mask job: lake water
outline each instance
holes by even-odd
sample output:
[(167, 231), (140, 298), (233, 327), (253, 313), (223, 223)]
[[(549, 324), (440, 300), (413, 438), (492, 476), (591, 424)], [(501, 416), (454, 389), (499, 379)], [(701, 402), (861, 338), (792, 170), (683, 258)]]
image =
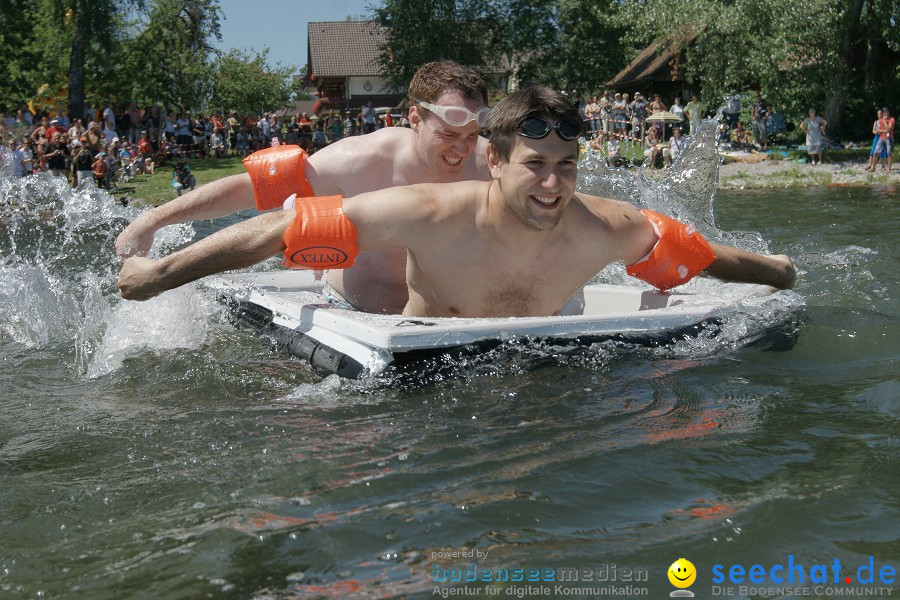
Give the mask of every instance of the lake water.
[[(696, 597), (713, 598), (714, 567), (788, 564), (840, 566), (856, 585), (859, 565), (900, 567), (900, 443), (899, 439), (897, 189), (840, 188), (719, 193), (711, 210), (714, 169), (695, 157), (664, 184), (583, 180), (588, 189), (643, 187), (644, 202), (670, 201), (718, 238), (794, 256), (800, 273), (795, 292), (782, 293), (781, 313), (760, 324), (737, 313), (716, 332), (655, 349), (600, 344), (574, 356), (555, 357), (554, 349), (505, 347), (442, 380), (409, 385), (325, 378), (278, 352), (251, 331), (231, 328), (211, 294), (194, 285), (146, 303), (124, 303), (116, 296), (113, 240), (136, 213), (94, 190), (72, 190), (48, 177), (0, 180), (0, 253), (0, 596), (16, 598), (147, 598), (430, 597), (452, 587), (434, 578), (478, 575), (468, 586), (473, 597), (594, 597), (596, 587), (617, 585), (617, 596), (666, 597), (673, 589), (665, 572), (681, 556), (697, 566)], [(573, 569), (594, 574), (594, 583), (484, 584), (485, 569)], [(157, 236), (160, 252), (170, 251), (196, 236), (190, 227), (175, 227)], [(721, 598), (757, 595), (725, 582)], [(691, 174), (707, 183), (691, 189)], [(199, 236), (213, 228), (199, 223)]]

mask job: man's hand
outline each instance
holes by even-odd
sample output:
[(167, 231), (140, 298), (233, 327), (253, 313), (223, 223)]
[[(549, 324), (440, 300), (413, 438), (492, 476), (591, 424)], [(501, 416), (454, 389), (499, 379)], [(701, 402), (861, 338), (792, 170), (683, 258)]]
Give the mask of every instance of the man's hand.
[(123, 263), (117, 284), (123, 299), (146, 300), (166, 291), (207, 276), (226, 271), (250, 266), (282, 252), (285, 248), (283, 239), (285, 231), (294, 218), (294, 211), (273, 211), (228, 227), (159, 260), (133, 256)]
[(772, 255), (768, 257), (773, 262), (774, 266), (773, 270), (775, 273), (772, 285), (779, 289), (788, 289), (792, 288), (796, 280), (796, 269), (792, 260), (788, 255)]
[(115, 245), (116, 254), (121, 257), (127, 258), (133, 256), (145, 256), (151, 248), (154, 240), (155, 228), (149, 225), (144, 215), (141, 215), (125, 228), (119, 235), (116, 240)]
[(153, 244), (153, 236), (157, 230), (168, 225), (204, 219), (213, 219), (255, 207), (253, 190), (249, 175), (244, 173), (226, 177), (204, 185), (176, 199), (141, 214), (118, 236), (115, 245), (117, 255), (123, 257), (147, 255)]
[(150, 299), (165, 290), (159, 285), (158, 270), (158, 261), (141, 257), (131, 257), (124, 262), (118, 278), (117, 285), (124, 299), (141, 301)]

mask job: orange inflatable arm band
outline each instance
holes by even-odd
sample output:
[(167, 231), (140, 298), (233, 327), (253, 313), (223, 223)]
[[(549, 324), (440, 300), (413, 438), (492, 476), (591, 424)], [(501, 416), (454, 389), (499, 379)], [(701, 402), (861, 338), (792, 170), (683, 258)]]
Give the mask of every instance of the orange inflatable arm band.
[(352, 266), (359, 251), (357, 244), (357, 229), (344, 213), (342, 207), (342, 196), (332, 196), (307, 198), (294, 204), (296, 215), (284, 234), (283, 239), (285, 246), (283, 265), (288, 268), (327, 269), (346, 269)]
[(663, 291), (685, 283), (709, 266), (717, 258), (707, 241), (695, 229), (667, 216), (648, 210), (640, 211), (650, 220), (659, 238), (651, 252), (640, 260), (627, 267), (627, 274), (647, 282)]
[(244, 159), (243, 163), (251, 179), (257, 208), (261, 211), (281, 207), (286, 198), (294, 193), (299, 197), (307, 197), (315, 195), (305, 175), (307, 153), (297, 145), (282, 145), (255, 152)]

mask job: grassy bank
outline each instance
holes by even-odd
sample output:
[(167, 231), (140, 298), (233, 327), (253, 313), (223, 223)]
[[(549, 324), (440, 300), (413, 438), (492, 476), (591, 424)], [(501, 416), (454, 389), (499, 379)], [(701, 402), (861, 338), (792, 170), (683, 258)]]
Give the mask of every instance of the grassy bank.
[[(114, 196), (118, 199), (126, 197), (137, 206), (144, 205), (157, 206), (177, 197), (175, 191), (171, 186), (173, 176), (172, 163), (168, 163), (152, 174), (141, 174), (131, 178), (128, 182), (119, 181), (118, 191), (114, 192)], [(217, 159), (188, 159), (188, 165), (195, 177), (198, 186), (231, 175), (246, 172), (239, 157), (228, 157)]]
[[(745, 170), (734, 172), (724, 168), (720, 176), (720, 188), (741, 189), (783, 187), (806, 187), (836, 185), (895, 185), (900, 174), (896, 167), (890, 175), (880, 170), (875, 173), (863, 173), (864, 164), (868, 159), (868, 151), (864, 149), (826, 151), (824, 167), (814, 167), (798, 162), (807, 156), (805, 152), (796, 150), (786, 150), (788, 156), (773, 154), (770, 159), (756, 165), (741, 165)], [(135, 205), (157, 206), (175, 198), (175, 190), (171, 187), (172, 177), (172, 165), (168, 164), (152, 175), (143, 174), (135, 176), (129, 182), (120, 182), (118, 191), (113, 194), (118, 199), (127, 198)], [(231, 175), (246, 172), (238, 156), (218, 159), (190, 159), (188, 163), (197, 181), (198, 186)], [(639, 148), (623, 145), (623, 153), (628, 163), (639, 164), (644, 158)], [(900, 152), (895, 152), (895, 162), (900, 166)]]

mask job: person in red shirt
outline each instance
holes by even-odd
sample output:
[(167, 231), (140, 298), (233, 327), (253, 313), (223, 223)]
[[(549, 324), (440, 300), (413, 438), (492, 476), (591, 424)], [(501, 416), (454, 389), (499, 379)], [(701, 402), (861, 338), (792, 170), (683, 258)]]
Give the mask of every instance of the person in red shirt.
[(46, 136), (48, 140), (52, 140), (55, 133), (62, 133), (66, 131), (64, 128), (59, 125), (59, 120), (55, 118), (50, 120), (50, 127), (47, 129)]
[(92, 170), (96, 185), (100, 188), (104, 188), (109, 189), (107, 177), (109, 170), (109, 166), (105, 160), (106, 152), (101, 152), (96, 156), (94, 161), (92, 164)]
[(152, 160), (152, 148), (147, 131), (142, 131), (140, 135), (140, 140), (138, 141), (139, 167), (142, 171), (149, 173), (154, 173), (154, 164)]
[(309, 137), (312, 129), (312, 124), (311, 120), (306, 112), (303, 112), (299, 119), (299, 123), (302, 137), (303, 136)]

